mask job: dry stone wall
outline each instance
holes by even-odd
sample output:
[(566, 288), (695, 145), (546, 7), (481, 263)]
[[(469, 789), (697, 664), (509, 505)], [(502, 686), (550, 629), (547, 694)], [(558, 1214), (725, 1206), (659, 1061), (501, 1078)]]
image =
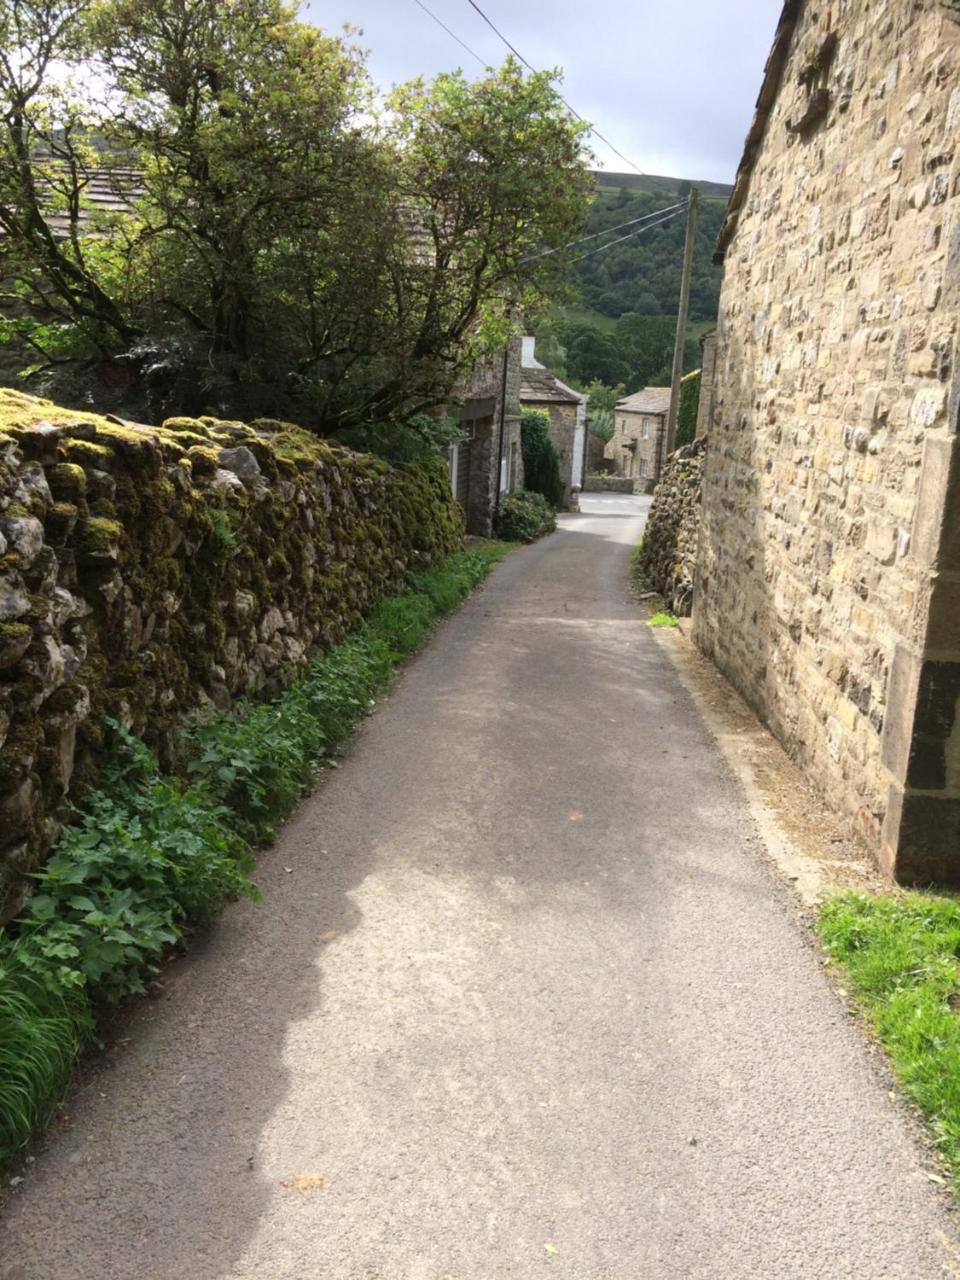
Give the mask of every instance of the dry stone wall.
[(677, 450), (668, 458), (661, 480), (656, 489), (645, 527), (640, 566), (644, 575), (662, 596), (675, 616), (689, 616), (692, 604), (698, 547), (702, 467), (706, 445), (705, 439), (700, 438)]
[(0, 388), (0, 920), (17, 908), (24, 873), (37, 865), (58, 834), (68, 801), (96, 774), (106, 715), (123, 722), (170, 759), (182, 715), (204, 702), (226, 707), (236, 696), (274, 694), (311, 651), (344, 639), (376, 598), (402, 587), (408, 569), (433, 561), (461, 547), (463, 522), (443, 466), (392, 468), (380, 460), (331, 446), (286, 423), (170, 420), (161, 428), (139, 427), (60, 407)]
[[(752, 171), (737, 178), (742, 204), (728, 224), (704, 494), (695, 630), (699, 642), (827, 791), (911, 878), (944, 873), (944, 859), (914, 861), (890, 821), (911, 749), (919, 669), (936, 577), (947, 456), (954, 448), (957, 409), (956, 349), (960, 279), (960, 27), (939, 0), (845, 0), (837, 6), (788, 6), (781, 29), (788, 42), (778, 85), (765, 84), (760, 103), (770, 112), (751, 133)], [(953, 843), (960, 847), (960, 824), (953, 813)]]

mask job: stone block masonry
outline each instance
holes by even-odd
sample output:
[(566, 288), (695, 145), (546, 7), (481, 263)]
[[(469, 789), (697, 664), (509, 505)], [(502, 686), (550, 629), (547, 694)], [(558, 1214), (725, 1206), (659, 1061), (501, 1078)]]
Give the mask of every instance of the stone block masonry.
[(640, 565), (642, 572), (664, 599), (669, 609), (677, 616), (689, 616), (692, 604), (698, 548), (702, 468), (707, 440), (699, 438), (670, 455), (664, 467), (662, 477), (656, 489), (645, 528)]
[(833, 800), (873, 843), (886, 869), (905, 881), (960, 880), (960, 561), (955, 524), (960, 495), (955, 456), (958, 419), (957, 335), (960, 318), (960, 32), (955, 7), (938, 0), (848, 0), (839, 5), (786, 4), (721, 242), (725, 263), (703, 492), (703, 524), (694, 615), (696, 638)]
[(146, 739), (168, 763), (175, 755), (178, 728), (185, 713), (206, 703), (224, 707), (242, 695), (272, 696), (309, 653), (343, 640), (378, 597), (403, 588), (408, 569), (442, 558), (462, 546), (463, 518), (443, 465), (398, 467), (327, 444), (287, 423), (173, 419), (159, 429), (119, 423), (0, 388), (0, 921), (12, 915), (21, 900), (25, 874), (38, 865), (56, 838), (70, 800), (95, 779), (104, 741), (104, 716), (112, 716)]

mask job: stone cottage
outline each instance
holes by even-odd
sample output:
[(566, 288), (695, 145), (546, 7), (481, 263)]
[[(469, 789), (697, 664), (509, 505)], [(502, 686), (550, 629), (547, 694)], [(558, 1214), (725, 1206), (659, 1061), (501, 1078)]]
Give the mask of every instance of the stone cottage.
[(960, 881), (960, 473), (956, 445), (960, 402), (957, 339), (960, 316), (960, 0), (848, 0), (822, 5), (788, 0), (781, 16), (718, 249), (725, 271), (719, 316), (694, 614), (695, 637), (817, 782), (873, 842), (885, 870), (905, 882)]
[(519, 395), (521, 408), (544, 409), (550, 416), (549, 436), (558, 454), (560, 474), (564, 489), (564, 503), (569, 502), (572, 489), (583, 487), (587, 435), (586, 428), (587, 396), (570, 388), (534, 357), (534, 337), (523, 337)]
[(604, 455), (613, 465), (614, 474), (645, 481), (651, 490), (659, 478), (663, 462), (667, 418), (671, 392), (670, 387), (646, 387), (641, 391), (618, 401), (614, 416), (614, 434), (605, 446)]
[[(467, 533), (491, 537), (500, 496), (523, 487), (519, 402), (521, 373), (521, 340), (515, 336), (505, 350), (478, 366), (462, 395), (462, 407), (459, 411), (461, 440), (448, 451), (448, 465), (452, 489), (465, 513)], [(504, 384), (504, 359), (508, 362)], [(504, 386), (506, 393), (501, 414)]]

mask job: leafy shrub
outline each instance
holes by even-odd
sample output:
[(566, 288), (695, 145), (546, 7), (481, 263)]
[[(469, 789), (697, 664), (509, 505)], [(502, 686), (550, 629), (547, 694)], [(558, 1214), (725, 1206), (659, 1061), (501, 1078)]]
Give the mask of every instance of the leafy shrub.
[(103, 786), (88, 797), (81, 821), (65, 830), (52, 857), (35, 877), (41, 887), (29, 900), (19, 923), (18, 963), (56, 993), (66, 989), (90, 987), (110, 1003), (143, 989), (144, 977), (154, 971), (165, 950), (182, 937), (185, 923), (207, 920), (232, 898), (256, 893), (245, 874), (252, 862), (244, 841), (231, 830), (229, 812), (201, 788), (181, 788), (175, 781), (160, 776), (155, 758), (142, 743), (116, 726), (119, 745), (117, 763), (105, 774)]
[(524, 491), (519, 491), (502, 498), (497, 520), (497, 535), (503, 539), (528, 543), (556, 529), (555, 511), (541, 494)]
[(527, 491), (541, 494), (555, 510), (563, 506), (564, 490), (560, 475), (558, 454), (549, 436), (550, 417), (546, 410), (526, 409), (522, 413), (521, 440), (525, 487)]

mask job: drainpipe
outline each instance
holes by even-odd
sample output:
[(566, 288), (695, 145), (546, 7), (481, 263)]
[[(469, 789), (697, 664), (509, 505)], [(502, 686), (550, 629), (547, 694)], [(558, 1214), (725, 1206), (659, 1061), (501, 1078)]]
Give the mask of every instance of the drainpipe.
[(500, 505), (501, 479), (505, 425), (505, 415), (509, 351), (509, 339), (504, 349), (503, 357), (499, 414), (499, 424), (498, 443), (495, 474), (495, 497), (492, 520), (495, 527)]

